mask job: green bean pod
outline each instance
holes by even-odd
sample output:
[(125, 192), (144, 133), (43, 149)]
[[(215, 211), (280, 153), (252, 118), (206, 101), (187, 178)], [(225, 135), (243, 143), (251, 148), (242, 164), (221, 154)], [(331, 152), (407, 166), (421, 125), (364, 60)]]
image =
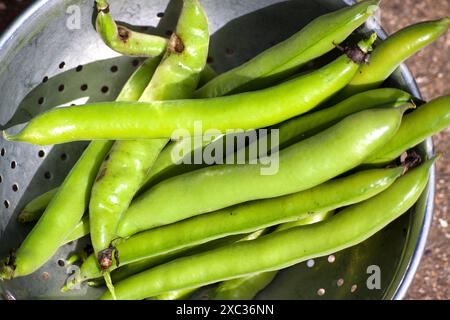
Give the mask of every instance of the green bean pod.
[(120, 265), (122, 266), (132, 262), (200, 244), (227, 236), (252, 232), (285, 222), (307, 219), (314, 212), (329, 210), (363, 201), (379, 193), (387, 188), (401, 175), (403, 168), (394, 168), (363, 171), (347, 177), (330, 181), (310, 189), (292, 194), (279, 197), (244, 203), (220, 210), (142, 232), (119, 242), (116, 246)]
[(38, 220), (42, 215), (48, 205), (57, 192), (59, 188), (54, 188), (35, 198), (27, 204), (18, 216), (17, 220), (21, 223), (25, 223), (34, 222)]
[[(31, 120), (23, 130), (15, 135), (10, 135), (3, 131), (5, 139), (13, 141), (20, 141), (41, 145), (81, 140), (116, 139), (116, 140), (169, 138), (176, 133), (181, 137), (203, 133), (212, 129), (222, 132), (231, 129), (254, 129), (275, 124), (311, 110), (344, 87), (353, 77), (359, 68), (360, 61), (353, 61), (345, 54), (317, 71), (267, 89), (217, 98), (158, 101), (147, 103), (113, 102), (100, 103), (49, 110)], [(373, 36), (359, 44), (361, 50), (367, 52), (375, 39)]]
[[(201, 245), (188, 247), (165, 254), (157, 255), (124, 265), (116, 269), (112, 266), (111, 278), (113, 282), (120, 281), (130, 276), (160, 264), (165, 263), (179, 257), (190, 255), (201, 252), (236, 242), (245, 239), (255, 238), (260, 235), (266, 232), (263, 230), (259, 230), (251, 234), (242, 234), (229, 236), (205, 243)], [(105, 284), (102, 278), (102, 271), (97, 262), (96, 256), (93, 254), (86, 258), (81, 266), (78, 277), (74, 278), (63, 287), (61, 291), (65, 292), (71, 290), (74, 286), (82, 282), (87, 281), (90, 286), (97, 286)]]
[[(16, 252), (12, 265), (6, 265), (0, 271), (0, 278), (9, 278), (27, 275), (35, 271), (47, 261), (67, 239), (80, 221), (88, 205), (92, 184), (105, 155), (110, 149), (112, 142), (106, 141), (95, 141), (90, 144), (70, 172), (57, 192), (53, 197), (42, 216)], [(134, 73), (117, 99), (132, 99), (141, 94), (150, 80), (151, 75), (157, 64), (158, 59), (150, 59)]]
[[(222, 282), (215, 288), (210, 297), (213, 300), (250, 300), (254, 298), (258, 292), (259, 292), (269, 285), (279, 272), (277, 271), (271, 271), (267, 272), (259, 273)], [(320, 212), (300, 220), (282, 224), (275, 231), (275, 232), (289, 229), (294, 227), (316, 223), (327, 219), (333, 215), (335, 211), (328, 211), (324, 212)], [(167, 294), (168, 299), (172, 297), (169, 292)], [(189, 291), (193, 289), (185, 289)], [(175, 300), (177, 297), (175, 294)]]
[[(332, 180), (314, 188), (290, 195), (245, 203), (168, 225), (142, 232), (127, 239), (118, 241), (114, 244), (118, 253), (120, 266), (119, 271), (131, 264), (148, 259), (152, 259), (200, 245), (226, 237), (253, 232), (282, 223), (299, 220), (311, 219), (311, 212), (327, 211), (359, 202), (374, 196), (389, 187), (403, 171), (403, 167), (392, 169), (376, 169), (359, 172), (347, 177)], [(101, 271), (96, 262), (95, 256), (91, 255), (82, 265), (80, 275), (80, 282), (101, 276)], [(111, 269), (116, 267), (115, 259)]]
[[(110, 246), (111, 242), (116, 236), (116, 230), (119, 219), (128, 206), (163, 147), (168, 143), (167, 139), (119, 141), (115, 142), (107, 158), (102, 165), (93, 188), (89, 206), (90, 214), (91, 240), (96, 254)], [(167, 51), (139, 101), (146, 102), (158, 100), (186, 98), (191, 95), (197, 86), (201, 72), (206, 63), (209, 41), (208, 22), (205, 14), (197, 0), (184, 0), (182, 9), (176, 30), (170, 39)], [(103, 256), (98, 259), (105, 269), (109, 268), (110, 258)]]
[(372, 53), (368, 64), (361, 66), (360, 70), (346, 88), (343, 89), (332, 101), (339, 101), (360, 92), (375, 88), (382, 84), (394, 71), (402, 62), (435, 40), (447, 31), (450, 25), (450, 17), (439, 20), (419, 23), (405, 28), (392, 35), (375, 47)]
[(380, 89), (375, 89), (360, 93), (346, 99), (332, 107), (303, 115), (288, 120), (273, 127), (273, 129), (278, 129), (278, 145), (272, 146), (271, 136), (270, 132), (267, 134), (252, 142), (244, 148), (237, 151), (237, 158), (240, 154), (247, 159), (251, 159), (259, 155), (259, 151), (252, 155), (249, 150), (258, 150), (259, 146), (264, 146), (267, 150), (271, 150), (276, 147), (282, 149), (295, 143), (308, 138), (335, 124), (347, 116), (360, 111), (373, 108), (380, 108), (397, 107), (409, 102), (412, 98), (410, 94), (401, 90), (392, 88), (384, 88)]
[[(116, 295), (119, 300), (131, 299), (142, 299), (160, 294), (169, 291), (192, 288), (262, 272), (279, 270), (309, 259), (328, 255), (355, 245), (367, 239), (397, 218), (413, 206), (427, 185), (429, 170), (435, 160), (430, 160), (421, 166), (409, 172), (398, 180), (384, 192), (361, 203), (348, 207), (325, 221), (306, 226), (296, 227), (264, 236), (252, 241), (244, 241), (195, 255), (175, 260), (138, 274), (116, 284), (115, 289)], [(100, 299), (111, 299), (111, 295), (106, 291)]]
[(62, 186), (52, 200), (42, 216), (21, 245), (17, 252), (13, 266), (6, 266), (5, 271), (8, 267), (10, 274), (5, 277), (17, 277), (27, 275), (35, 271), (45, 263), (57, 250), (63, 243), (81, 219), (89, 200), (90, 191), (97, 172), (101, 164), (103, 158), (113, 144), (109, 142), (98, 141), (90, 144), (64, 181)]
[(268, 175), (267, 166), (261, 163), (240, 165), (236, 164), (211, 166), (165, 180), (135, 199), (119, 223), (118, 236), (126, 237), (140, 231), (167, 224), (201, 214), (247, 201), (275, 197), (308, 189), (324, 182), (359, 165), (369, 156), (383, 146), (397, 132), (404, 111), (411, 106), (405, 105), (399, 108), (366, 110), (347, 117), (339, 123), (312, 137), (291, 146), (271, 156), (273, 161)]
[(364, 163), (369, 164), (385, 164), (395, 159), (407, 150), (416, 146), (427, 138), (450, 126), (450, 94), (436, 99), (426, 104), (421, 106), (409, 114), (405, 115), (401, 125), (398, 131), (394, 136), (383, 148), (367, 159)]
[(117, 25), (109, 13), (109, 4), (104, 0), (96, 0), (97, 11), (96, 24), (96, 30), (106, 45), (108, 45), (111, 49), (126, 55), (146, 56), (147, 57), (158, 56), (164, 53), (167, 45), (167, 39), (161, 37), (133, 31), (121, 25)]
[(196, 97), (200, 98), (224, 96), (231, 93), (242, 92), (249, 86), (254, 87), (263, 87), (278, 79), (287, 77), (308, 62), (334, 49), (335, 44), (342, 42), (358, 27), (362, 24), (378, 9), (378, 0), (368, 1), (327, 14), (317, 18), (311, 22), (304, 28), (286, 40), (266, 50), (242, 65), (220, 75), (196, 91)]
[[(339, 121), (346, 116), (356, 112), (371, 108), (388, 107), (397, 107), (411, 100), (410, 94), (401, 90), (392, 88), (384, 88), (372, 90), (358, 94), (345, 100), (333, 107), (320, 111), (300, 116), (286, 121), (272, 128), (279, 129), (279, 147), (280, 149), (310, 137), (316, 134)], [(190, 156), (196, 152), (196, 148), (193, 144), (193, 139), (184, 139), (167, 146), (159, 155), (140, 190), (139, 194), (165, 179), (181, 174), (196, 170), (206, 166), (206, 163), (196, 164), (175, 164), (171, 156), (178, 150), (183, 149), (181, 145), (187, 143), (192, 150)], [(261, 137), (242, 149), (237, 151), (235, 157), (239, 157), (239, 153), (245, 153), (245, 159), (252, 158), (249, 151), (254, 143), (257, 149), (259, 145), (268, 145), (268, 150), (271, 150), (270, 135)], [(221, 148), (226, 145), (227, 134), (223, 137), (208, 144), (203, 141), (202, 148), (206, 144), (214, 148), (216, 144)], [(226, 155), (226, 149), (222, 153)]]

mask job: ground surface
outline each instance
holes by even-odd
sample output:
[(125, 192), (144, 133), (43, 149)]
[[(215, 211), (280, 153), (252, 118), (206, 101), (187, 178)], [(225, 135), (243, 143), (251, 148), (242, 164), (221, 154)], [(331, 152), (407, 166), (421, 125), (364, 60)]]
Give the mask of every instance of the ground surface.
[[(436, 151), (444, 154), (437, 166), (437, 189), (433, 222), (426, 250), (418, 272), (406, 298), (411, 299), (450, 299), (450, 225), (450, 216), (449, 212), (450, 204), (450, 128), (434, 138)], [(438, 41), (418, 54), (407, 62), (417, 81), (425, 100), (431, 99), (444, 94), (450, 94), (450, 31)], [(446, 16), (450, 16), (450, 0), (384, 0), (382, 5), (381, 18), (382, 24), (388, 32), (392, 33), (412, 23)], [(0, 0), (0, 33), (21, 12), (33, 1), (27, 0)]]

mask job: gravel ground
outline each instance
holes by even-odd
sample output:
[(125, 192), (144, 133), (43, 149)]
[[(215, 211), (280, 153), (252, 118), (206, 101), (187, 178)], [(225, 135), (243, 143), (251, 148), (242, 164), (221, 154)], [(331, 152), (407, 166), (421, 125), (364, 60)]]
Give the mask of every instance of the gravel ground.
[[(450, 218), (449, 214), (450, 200), (450, 129), (434, 138), (436, 151), (444, 154), (437, 166), (437, 190), (433, 222), (425, 253), (418, 272), (412, 285), (406, 297), (408, 299), (450, 299), (450, 266), (449, 262), (450, 254)], [(432, 99), (441, 95), (450, 94), (450, 32), (447, 32), (446, 36), (422, 51), (407, 62), (417, 81), (425, 100)], [(388, 33), (392, 33), (408, 25), (416, 22), (450, 16), (450, 0), (383, 0), (381, 16), (382, 24)], [(0, 33), (16, 16), (33, 1), (28, 0), (0, 0)]]
[[(436, 152), (444, 153), (437, 165), (437, 184), (435, 204), (435, 209), (432, 226), (425, 253), (414, 281), (408, 292), (407, 299), (450, 299), (450, 217), (449, 213), (450, 205), (450, 129), (448, 129), (434, 138)], [(425, 100), (429, 100), (445, 94), (450, 94), (450, 31), (443, 37), (407, 61), (408, 66), (416, 79)], [(390, 34), (410, 24), (426, 20), (435, 19), (450, 15), (450, 0), (386, 0), (382, 3), (381, 19), (384, 27)]]

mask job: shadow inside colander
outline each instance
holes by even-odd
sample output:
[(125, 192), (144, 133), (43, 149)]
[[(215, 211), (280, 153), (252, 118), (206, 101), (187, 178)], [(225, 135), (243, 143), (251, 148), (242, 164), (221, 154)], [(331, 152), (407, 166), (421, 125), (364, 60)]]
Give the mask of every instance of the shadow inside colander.
[(116, 98), (124, 84), (142, 60), (142, 58), (136, 58), (120, 56), (119, 57), (93, 62), (85, 65), (81, 65), (67, 71), (61, 73), (51, 78), (43, 77), (43, 81), (28, 93), (17, 108), (11, 119), (4, 125), (0, 126), (2, 130), (31, 120), (33, 117), (49, 109), (60, 106), (68, 106), (74, 104), (78, 105), (90, 102), (112, 101)]

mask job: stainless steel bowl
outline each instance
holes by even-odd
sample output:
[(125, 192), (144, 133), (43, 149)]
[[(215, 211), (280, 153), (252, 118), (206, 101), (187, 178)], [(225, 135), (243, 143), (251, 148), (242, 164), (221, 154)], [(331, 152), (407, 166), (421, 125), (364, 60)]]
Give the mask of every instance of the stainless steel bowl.
[[(93, 28), (93, 0), (40, 0), (28, 9), (3, 35), (0, 41), (0, 127), (5, 127), (24, 122), (46, 109), (58, 105), (93, 101), (112, 100), (135, 67), (134, 59), (119, 56), (104, 45)], [(428, 188), (411, 211), (362, 244), (327, 257), (294, 266), (281, 272), (272, 284), (256, 297), (262, 299), (402, 299), (417, 269), (424, 248), (432, 217), (435, 179), (433, 167)], [(348, 0), (301, 0), (295, 1), (269, 0), (247, 1), (225, 0), (201, 0), (210, 20), (212, 65), (219, 73), (246, 61), (262, 50), (294, 33), (316, 16), (352, 3)], [(0, 160), (0, 256), (6, 255), (10, 249), (19, 245), (31, 228), (16, 223), (17, 214), (29, 200), (60, 183), (83, 150), (85, 143), (71, 143), (45, 148), (0, 140), (1, 155)], [(58, 291), (70, 272), (77, 272), (76, 268), (59, 267), (57, 262), (87, 243), (82, 240), (62, 247), (47, 264), (30, 276), (0, 283), (0, 292), (5, 299), (23, 299), (94, 298), (100, 290), (83, 288), (63, 295)], [(111, 12), (116, 19), (133, 24), (146, 31), (163, 35), (174, 28), (182, 1), (152, 0), (111, 0)], [(407, 90), (419, 98), (420, 93), (408, 69), (403, 64), (389, 80), (390, 84)], [(367, 287), (368, 266), (379, 266), (381, 273), (381, 288), (372, 290)], [(431, 138), (417, 148), (424, 156), (432, 153)], [(386, 35), (373, 18), (364, 29), (375, 29), (383, 39)], [(156, 16), (160, 11), (165, 13), (163, 18)], [(107, 87), (108, 91), (104, 94), (101, 87)], [(113, 72), (111, 66), (117, 66), (117, 71)], [(87, 89), (80, 89), (86, 83)]]

